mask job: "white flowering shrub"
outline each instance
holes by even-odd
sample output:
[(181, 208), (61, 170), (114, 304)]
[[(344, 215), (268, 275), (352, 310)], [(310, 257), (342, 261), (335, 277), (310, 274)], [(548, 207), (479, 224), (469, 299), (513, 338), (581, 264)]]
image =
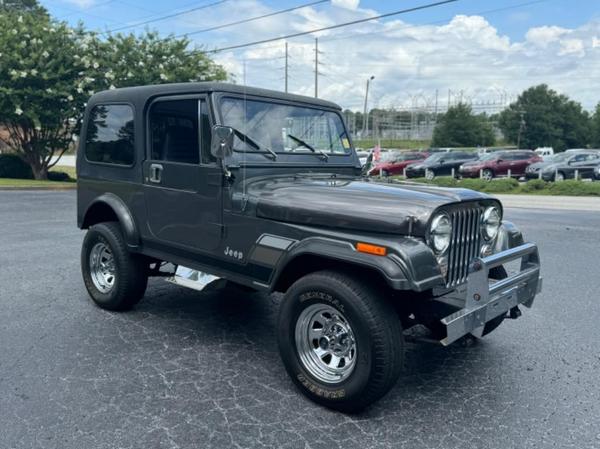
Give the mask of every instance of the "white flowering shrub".
[(224, 80), (227, 72), (201, 52), (187, 51), (189, 41), (172, 38), (160, 38), (157, 33), (146, 33), (138, 36), (117, 34), (101, 39), (97, 34), (85, 31), (82, 27), (70, 28), (66, 23), (54, 21), (42, 8), (21, 8), (4, 6), (0, 4), (0, 125), (9, 131), (5, 143), (31, 167), (36, 179), (46, 179), (49, 168), (57, 162), (49, 163), (54, 156), (62, 156), (77, 139), (86, 102), (96, 91), (136, 85), (205, 80)]

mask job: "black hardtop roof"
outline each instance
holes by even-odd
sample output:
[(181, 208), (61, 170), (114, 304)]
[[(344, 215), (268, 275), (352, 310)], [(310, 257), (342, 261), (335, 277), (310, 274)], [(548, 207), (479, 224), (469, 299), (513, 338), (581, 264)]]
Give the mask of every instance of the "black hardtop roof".
[(228, 83), (214, 82), (191, 82), (189, 83), (179, 83), (139, 86), (114, 89), (102, 91), (97, 93), (92, 96), (89, 102), (91, 104), (110, 102), (145, 102), (152, 97), (164, 95), (181, 95), (208, 92), (217, 92), (239, 94), (244, 94), (301, 103), (340, 110), (340, 106), (332, 102), (311, 97), (285, 93), (277, 91)]

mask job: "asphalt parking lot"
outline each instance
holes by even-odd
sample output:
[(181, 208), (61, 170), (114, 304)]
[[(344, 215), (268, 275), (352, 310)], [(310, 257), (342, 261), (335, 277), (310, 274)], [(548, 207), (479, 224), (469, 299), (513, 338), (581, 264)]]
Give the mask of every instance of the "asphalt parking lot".
[(145, 299), (131, 312), (119, 314), (102, 311), (89, 302), (79, 273), (79, 250), (83, 234), (75, 226), (75, 194), (71, 192), (4, 192), (0, 192), (0, 448), (96, 449), (101, 448), (225, 448), (233, 447), (334, 448), (600, 448), (600, 297), (598, 290), (600, 275), (600, 212), (507, 209), (506, 217), (519, 225), (530, 240), (539, 243), (543, 263), (544, 291), (519, 320), (506, 322), (495, 332), (472, 347), (443, 347), (409, 344), (405, 369), (393, 391), (360, 415), (347, 416), (315, 406), (296, 391), (279, 360), (274, 333), (278, 296), (232, 294), (226, 291), (195, 292), (152, 279)]

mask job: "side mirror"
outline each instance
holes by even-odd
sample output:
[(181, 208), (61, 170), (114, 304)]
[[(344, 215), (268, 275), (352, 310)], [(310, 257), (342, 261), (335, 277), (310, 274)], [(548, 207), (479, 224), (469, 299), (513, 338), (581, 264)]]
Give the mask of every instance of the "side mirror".
[(215, 125), (212, 129), (211, 154), (218, 159), (223, 159), (233, 154), (234, 131), (232, 127), (219, 125)]

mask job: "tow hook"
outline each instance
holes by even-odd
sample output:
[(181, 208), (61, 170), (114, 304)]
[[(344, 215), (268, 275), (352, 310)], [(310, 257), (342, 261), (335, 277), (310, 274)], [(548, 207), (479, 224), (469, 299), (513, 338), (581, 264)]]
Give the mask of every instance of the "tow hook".
[(508, 318), (511, 319), (515, 319), (519, 318), (522, 314), (518, 306), (516, 306), (510, 309)]

